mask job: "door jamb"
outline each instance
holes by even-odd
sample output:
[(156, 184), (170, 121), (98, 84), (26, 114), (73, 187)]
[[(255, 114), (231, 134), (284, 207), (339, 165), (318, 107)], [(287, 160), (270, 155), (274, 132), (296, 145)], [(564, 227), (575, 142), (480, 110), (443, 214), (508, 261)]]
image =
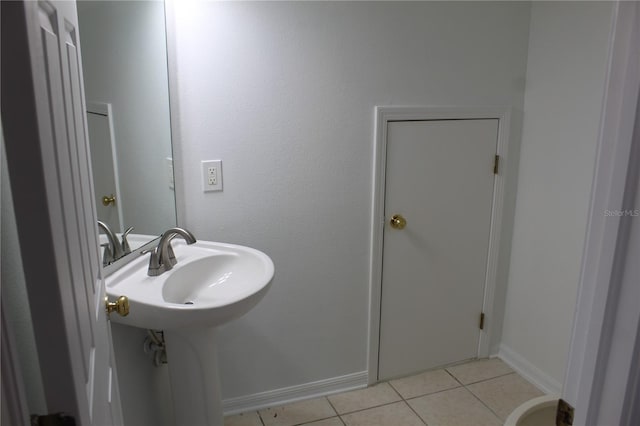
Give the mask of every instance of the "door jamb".
[(501, 235), (501, 230), (508, 156), (510, 119), (511, 111), (509, 107), (471, 107), (449, 106), (445, 107), (423, 106), (375, 106), (375, 123), (372, 201), (370, 269), (368, 361), (368, 384), (376, 383), (378, 379), (382, 269), (384, 217), (386, 157), (387, 149), (387, 124), (392, 121), (462, 119), (498, 119), (497, 153), (500, 157), (500, 171), (495, 177), (494, 185), (488, 254), (483, 301), (483, 311), (485, 315), (484, 330), (481, 330), (478, 348), (478, 357), (488, 357), (493, 328), (494, 299), (498, 268), (499, 246)]
[[(636, 42), (640, 29), (640, 6), (635, 2), (618, 1), (613, 5), (612, 28), (609, 37), (609, 50), (608, 67), (598, 141), (598, 148), (581, 269), (581, 273), (562, 397), (575, 408), (574, 424), (598, 424), (605, 420), (625, 425), (637, 424), (640, 408), (637, 391), (639, 378), (638, 367), (640, 335), (638, 304), (623, 303), (634, 276), (625, 276), (625, 265), (631, 262), (632, 255), (627, 240), (638, 239), (638, 232), (629, 234), (633, 229), (628, 222), (635, 215), (607, 216), (606, 211), (625, 211), (640, 183), (635, 172), (640, 162), (638, 133), (640, 108), (640, 51)], [(618, 333), (626, 333), (627, 339), (613, 338)], [(621, 377), (628, 380), (615, 380)]]

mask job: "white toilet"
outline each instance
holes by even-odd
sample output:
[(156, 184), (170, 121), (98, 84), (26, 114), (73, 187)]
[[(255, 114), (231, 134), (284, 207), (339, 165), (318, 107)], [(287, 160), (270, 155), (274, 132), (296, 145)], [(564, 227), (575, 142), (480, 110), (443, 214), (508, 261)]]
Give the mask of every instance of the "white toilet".
[(508, 417), (505, 422), (505, 426), (556, 426), (556, 410), (559, 398), (553, 395), (546, 395), (534, 398), (525, 402), (516, 408)]

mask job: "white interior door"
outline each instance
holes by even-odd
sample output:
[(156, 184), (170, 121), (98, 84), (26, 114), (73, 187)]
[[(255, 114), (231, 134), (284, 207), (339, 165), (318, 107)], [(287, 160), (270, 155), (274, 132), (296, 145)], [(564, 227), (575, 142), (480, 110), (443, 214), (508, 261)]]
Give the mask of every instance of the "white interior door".
[(14, 200), (20, 245), (47, 406), (50, 413), (65, 412), (75, 417), (77, 425), (113, 425), (122, 423), (112, 360), (112, 350), (104, 304), (105, 290), (100, 268), (92, 178), (90, 166), (77, 18), (75, 2), (2, 2), (2, 113), (10, 178)]
[[(399, 121), (388, 123), (385, 196), (385, 214), (378, 379), (382, 380), (409, 374), (478, 356), (479, 324), (485, 285), (494, 181), (493, 165), (496, 152), (498, 129), (498, 119), (469, 120)], [(405, 229), (395, 229), (389, 222), (397, 213), (406, 219)]]
[[(97, 209), (97, 218), (105, 223), (115, 232), (124, 232), (122, 226), (122, 201), (120, 196), (117, 166), (117, 156), (113, 128), (113, 115), (111, 111), (111, 104), (94, 102), (89, 102), (87, 106), (88, 136), (91, 143), (91, 161), (94, 180), (95, 202)], [(106, 205), (102, 202), (104, 196), (109, 197), (113, 196), (115, 201)]]

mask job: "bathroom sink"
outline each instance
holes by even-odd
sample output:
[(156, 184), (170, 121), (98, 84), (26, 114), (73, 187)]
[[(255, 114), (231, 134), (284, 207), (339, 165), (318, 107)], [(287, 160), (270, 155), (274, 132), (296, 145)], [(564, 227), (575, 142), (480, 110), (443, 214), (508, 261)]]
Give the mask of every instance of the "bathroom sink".
[(179, 238), (172, 241), (177, 263), (172, 269), (158, 276), (147, 276), (150, 254), (144, 255), (107, 277), (106, 290), (110, 301), (122, 295), (129, 298), (130, 313), (126, 316), (111, 315), (110, 320), (123, 324), (142, 328), (162, 330), (219, 326), (246, 313), (260, 301), (270, 286), (274, 273), (274, 267), (270, 258), (260, 251), (242, 246), (204, 241), (189, 245)]
[(254, 249), (237, 245), (203, 241), (187, 244), (184, 240), (178, 238), (170, 240), (178, 264), (157, 276), (148, 276), (150, 254), (142, 255), (106, 278), (106, 291), (110, 301), (126, 295), (129, 301), (129, 313), (125, 316), (110, 314), (110, 321), (146, 329), (163, 330), (175, 416), (184, 424), (210, 426), (223, 426), (224, 422), (221, 401), (220, 383), (217, 365), (216, 332), (217, 327), (246, 313), (261, 300), (269, 288), (274, 275), (274, 264), (267, 255)]

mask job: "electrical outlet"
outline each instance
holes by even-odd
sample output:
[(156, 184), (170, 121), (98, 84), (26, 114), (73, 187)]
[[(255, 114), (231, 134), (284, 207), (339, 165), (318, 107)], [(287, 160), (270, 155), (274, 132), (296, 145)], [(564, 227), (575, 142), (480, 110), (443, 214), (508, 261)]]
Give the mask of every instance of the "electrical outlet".
[(206, 161), (202, 161), (203, 192), (222, 191), (222, 169), (221, 160), (210, 160)]
[(217, 181), (218, 167), (214, 166), (209, 166), (207, 169), (207, 173), (208, 185), (216, 185)]

